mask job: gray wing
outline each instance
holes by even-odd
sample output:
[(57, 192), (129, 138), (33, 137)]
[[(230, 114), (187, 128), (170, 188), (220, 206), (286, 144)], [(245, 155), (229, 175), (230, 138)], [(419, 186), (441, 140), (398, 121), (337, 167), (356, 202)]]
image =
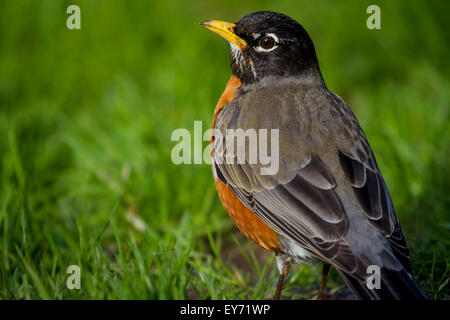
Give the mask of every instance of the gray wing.
[(388, 239), (391, 247), (395, 255), (405, 269), (411, 272), (411, 267), (409, 261), (409, 251), (405, 237), (398, 221), (389, 191), (376, 163), (372, 152), (370, 152), (371, 156), (367, 160), (368, 165), (365, 165), (363, 160), (355, 154), (351, 155), (343, 152), (339, 152), (339, 159), (347, 178), (350, 182), (364, 214), (371, 224)]
[[(348, 274), (362, 280), (367, 276), (366, 272), (367, 264), (354, 253), (345, 239), (349, 224), (348, 216), (343, 201), (336, 191), (339, 182), (350, 184), (354, 191), (353, 195), (362, 208), (361, 212), (373, 226), (388, 238), (394, 250), (408, 262), (408, 251), (405, 240), (398, 223), (389, 193), (378, 169), (372, 152), (353, 114), (341, 99), (329, 92), (317, 92), (315, 88), (301, 88), (295, 87), (284, 89), (282, 98), (276, 95), (279, 90), (264, 89), (264, 93), (246, 94), (227, 105), (217, 117), (216, 128), (223, 132), (222, 138), (215, 141), (221, 152), (214, 152), (214, 165), (220, 179), (231, 188), (237, 197), (260, 218), (279, 234), (294, 241), (320, 259), (335, 265)], [(279, 170), (275, 175), (266, 176), (261, 174), (262, 165), (249, 163), (247, 155), (243, 163), (224, 162), (220, 156), (227, 154), (225, 130), (230, 129), (241, 129), (245, 131), (252, 128), (279, 129)], [(231, 158), (238, 159), (235, 153)], [(320, 122), (324, 126), (316, 126)]]

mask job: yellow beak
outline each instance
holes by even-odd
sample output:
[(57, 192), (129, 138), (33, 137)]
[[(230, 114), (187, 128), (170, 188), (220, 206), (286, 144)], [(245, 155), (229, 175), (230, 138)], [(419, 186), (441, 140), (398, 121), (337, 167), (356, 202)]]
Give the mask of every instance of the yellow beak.
[(208, 20), (199, 23), (208, 29), (216, 33), (228, 41), (232, 43), (242, 50), (247, 47), (246, 41), (235, 34), (234, 31), (235, 24), (227, 22), (215, 20)]

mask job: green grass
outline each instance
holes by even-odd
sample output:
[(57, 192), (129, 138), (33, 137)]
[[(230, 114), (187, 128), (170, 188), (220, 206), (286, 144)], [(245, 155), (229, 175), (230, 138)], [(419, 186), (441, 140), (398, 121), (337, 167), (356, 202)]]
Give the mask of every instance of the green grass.
[[(169, 1), (153, 3), (149, 1), (75, 1), (81, 6), (82, 30), (69, 31), (65, 26), (65, 8), (74, 1), (0, 1), (0, 299), (177, 299), (190, 298), (211, 299), (271, 298), (278, 278), (274, 258), (262, 253), (239, 234), (218, 201), (209, 165), (174, 165), (171, 161), (171, 132), (177, 128), (193, 129), (193, 120), (201, 120), (205, 130), (211, 122), (213, 109), (230, 75), (228, 45), (196, 23), (207, 19), (237, 20), (246, 13), (266, 9), (283, 12), (299, 20), (312, 35), (327, 86), (345, 99), (355, 112), (369, 139), (389, 188), (412, 251), (412, 264), (421, 286), (435, 299), (449, 299), (450, 255), (450, 138), (449, 113), (450, 89), (448, 1), (377, 1), (381, 9), (382, 29), (373, 31), (365, 28), (367, 1), (226, 1), (203, 2)], [(302, 266), (291, 272), (284, 294), (293, 299), (312, 298), (318, 283), (321, 269)], [(73, 264), (81, 266), (81, 290), (66, 289), (67, 267)], [(344, 286), (334, 271), (329, 286), (331, 293), (342, 292)]]

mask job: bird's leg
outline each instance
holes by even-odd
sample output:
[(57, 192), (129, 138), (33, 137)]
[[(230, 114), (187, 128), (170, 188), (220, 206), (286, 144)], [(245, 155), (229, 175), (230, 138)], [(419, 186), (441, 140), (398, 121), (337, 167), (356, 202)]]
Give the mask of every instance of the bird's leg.
[(323, 266), (322, 274), (317, 297), (317, 300), (323, 300), (325, 297), (325, 293), (324, 293), (326, 285), (327, 276), (331, 266), (330, 264), (324, 263)]
[(280, 275), (279, 280), (277, 286), (276, 292), (274, 298), (274, 300), (279, 300), (280, 298), (281, 293), (285, 279), (287, 275), (289, 272), (289, 267), (281, 274)]
[(276, 255), (277, 265), (280, 273), (280, 277), (277, 286), (276, 292), (274, 298), (274, 300), (279, 300), (280, 298), (284, 282), (289, 272), (291, 263), (291, 259), (288, 255), (277, 253)]

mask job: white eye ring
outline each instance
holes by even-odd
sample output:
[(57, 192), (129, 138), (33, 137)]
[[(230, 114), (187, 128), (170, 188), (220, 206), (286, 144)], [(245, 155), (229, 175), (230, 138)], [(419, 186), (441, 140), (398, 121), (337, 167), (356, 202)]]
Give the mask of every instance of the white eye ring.
[(255, 51), (260, 52), (268, 52), (272, 51), (278, 47), (279, 40), (277, 36), (273, 33), (269, 33), (263, 36), (265, 37), (262, 38), (269, 37), (270, 37), (274, 39), (275, 43), (276, 44), (272, 47), (268, 49), (263, 48), (259, 45), (255, 47)]

